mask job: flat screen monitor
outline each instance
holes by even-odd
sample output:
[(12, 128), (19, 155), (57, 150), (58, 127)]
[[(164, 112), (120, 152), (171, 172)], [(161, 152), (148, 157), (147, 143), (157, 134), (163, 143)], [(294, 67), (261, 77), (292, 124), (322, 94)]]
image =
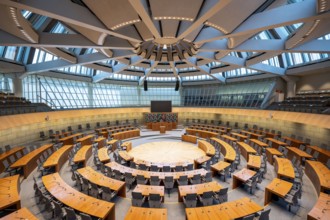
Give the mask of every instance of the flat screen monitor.
[(172, 105), (171, 101), (151, 101), (151, 112), (172, 112)]

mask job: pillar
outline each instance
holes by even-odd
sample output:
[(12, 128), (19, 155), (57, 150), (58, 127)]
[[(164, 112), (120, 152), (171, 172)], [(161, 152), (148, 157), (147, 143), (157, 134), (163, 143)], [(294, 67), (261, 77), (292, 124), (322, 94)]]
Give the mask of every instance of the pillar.
[(23, 80), (17, 76), (16, 75), (13, 79), (13, 91), (15, 96), (19, 97), (23, 97)]

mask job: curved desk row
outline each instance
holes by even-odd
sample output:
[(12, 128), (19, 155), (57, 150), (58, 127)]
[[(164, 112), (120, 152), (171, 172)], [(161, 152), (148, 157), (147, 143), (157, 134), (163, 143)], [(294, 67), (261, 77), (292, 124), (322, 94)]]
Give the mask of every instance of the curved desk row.
[(19, 175), (15, 175), (13, 176), (6, 177), (0, 179), (0, 185), (1, 189), (0, 198), (0, 210), (6, 209), (6, 208), (10, 207), (15, 206), (16, 210), (21, 208), (19, 191), (20, 191), (20, 183), (19, 179), (20, 177)]
[(105, 147), (101, 147), (103, 148), (98, 149), (98, 157), (101, 163), (106, 163), (110, 162), (110, 158), (108, 153), (108, 149)]
[(112, 134), (112, 136), (114, 139), (121, 140), (135, 137), (139, 137), (140, 135), (140, 130), (138, 129), (134, 129), (136, 130), (132, 130), (116, 133), (117, 134)]
[(249, 161), (249, 155), (252, 154), (257, 154), (257, 151), (249, 145), (247, 143), (243, 142), (237, 142), (238, 145), (240, 149), (242, 156), (246, 159), (244, 160)]
[(15, 219), (34, 220), (38, 220), (38, 218), (34, 215), (25, 207), (24, 207), (20, 209), (11, 213), (12, 214), (9, 214), (1, 218), (1, 220), (11, 220)]
[(136, 207), (132, 206), (128, 211), (125, 217), (125, 220), (136, 220), (141, 219), (160, 220), (167, 220), (167, 209), (165, 208), (148, 208)]
[(239, 141), (243, 141), (247, 139), (248, 137), (248, 136), (238, 133), (235, 132), (231, 132), (231, 135)]
[(326, 190), (330, 191), (330, 169), (329, 169), (322, 163), (318, 161), (311, 161), (307, 160), (305, 166), (305, 172), (306, 174), (312, 182), (318, 194), (325, 191)]
[(187, 134), (196, 136), (204, 138), (210, 138), (218, 136), (218, 133), (202, 130), (196, 129), (187, 128), (186, 131)]
[(86, 166), (87, 162), (87, 160), (91, 157), (92, 153), (92, 145), (87, 145), (83, 146), (78, 150), (74, 156), (73, 161), (75, 163), (82, 163), (84, 167)]
[(98, 135), (105, 137), (103, 138), (108, 138), (109, 132), (112, 134), (110, 135), (114, 134), (127, 131), (134, 130), (137, 128), (133, 127), (128, 127), (126, 128), (114, 129), (102, 131), (97, 133), (99, 134)]
[(230, 141), (236, 142), (239, 141), (235, 138), (228, 135), (221, 135), (221, 137)]
[(207, 156), (214, 156), (215, 154), (215, 149), (213, 145), (208, 142), (203, 140), (199, 140), (198, 143), (198, 148), (199, 148), (205, 152)]
[(24, 154), (23, 151), (23, 149), (26, 147), (15, 147), (11, 149), (10, 150), (0, 154), (0, 173), (1, 173), (5, 170), (5, 166), (3, 165), (3, 161), (8, 159), (10, 156), (14, 155), (14, 156), (16, 160), (19, 159), (16, 155), (17, 152), (20, 152), (22, 156)]
[(250, 155), (249, 160), (248, 158), (247, 168), (250, 169), (255, 170), (259, 170), (261, 167), (261, 160), (262, 162), (261, 156), (257, 155)]
[(317, 146), (313, 146), (307, 145), (307, 148), (309, 148), (313, 151), (311, 151), (311, 155), (313, 155), (315, 151), (319, 152), (318, 162), (319, 161), (323, 163), (326, 164), (327, 162), (330, 158), (330, 151), (319, 147)]
[(48, 157), (46, 161), (43, 163), (43, 167), (45, 168), (49, 168), (54, 167), (55, 172), (59, 172), (61, 168), (68, 159), (68, 156), (73, 147), (73, 145), (65, 145), (63, 146)]
[(227, 133), (226, 130), (222, 129), (214, 128), (207, 127), (197, 126), (189, 126), (189, 129), (195, 129), (205, 131), (214, 132), (219, 134), (223, 134)]
[(95, 132), (99, 133), (100, 132), (110, 130), (120, 129), (124, 129), (134, 127), (131, 125), (117, 125), (113, 126), (103, 127), (95, 129)]
[(86, 166), (88, 167), (82, 168), (77, 170), (78, 173), (86, 179), (87, 179), (91, 182), (99, 186), (102, 186), (107, 187), (114, 191), (116, 191), (118, 195), (122, 197), (126, 197), (126, 187), (125, 182), (124, 182), (114, 179), (108, 177), (103, 175), (103, 174), (98, 172), (91, 168), (92, 167)]
[(195, 144), (197, 143), (197, 137), (192, 135), (182, 135), (181, 138), (182, 141), (189, 142)]
[(82, 212), (98, 218), (110, 220), (115, 220), (115, 204), (107, 201), (97, 199), (80, 192), (73, 188), (69, 185), (60, 177), (59, 173), (56, 173), (41, 177), (43, 182), (43, 183), (48, 192), (54, 197), (62, 203), (80, 212)]
[(193, 124), (190, 126), (196, 127), (207, 128), (216, 129), (223, 130), (226, 132), (224, 133), (230, 132), (231, 128), (223, 126), (216, 125), (200, 124)]
[(74, 139), (77, 139), (81, 137), (82, 135), (83, 137), (83, 133), (75, 133), (77, 134), (73, 134), (69, 136), (59, 139), (59, 141), (63, 143), (63, 145), (73, 145), (74, 143)]
[(308, 213), (307, 219), (310, 220), (328, 220), (330, 215), (329, 203), (330, 199), (330, 195), (325, 193), (320, 192), (322, 193), (319, 194), (319, 198), (317, 202), (314, 206), (312, 210)]
[(250, 131), (242, 130), (241, 129), (240, 133), (247, 136), (249, 139), (258, 139), (259, 137), (263, 137), (263, 136), (262, 134), (258, 134)]
[(220, 139), (216, 138), (211, 138), (211, 142), (212, 141), (215, 143), (220, 145), (221, 147), (221, 152), (224, 156), (224, 161), (226, 161), (232, 163), (234, 161), (235, 161), (236, 156), (236, 152), (233, 147), (226, 142)]
[(175, 179), (179, 179), (180, 176), (188, 176), (188, 178), (192, 178), (195, 174), (200, 174), (201, 176), (205, 176), (207, 172), (205, 169), (199, 169), (190, 171), (174, 172), (157, 172), (147, 171), (135, 169), (122, 165), (119, 164), (115, 162), (111, 162), (105, 165), (113, 170), (117, 170), (121, 173), (124, 174), (127, 172), (132, 174), (133, 176), (142, 175), (147, 179), (150, 179), (151, 176), (157, 176), (160, 178), (158, 179), (164, 180), (166, 176), (171, 176)]
[(191, 185), (179, 186), (178, 189), (178, 200), (179, 202), (183, 202), (183, 197), (187, 195), (187, 194), (196, 193), (197, 195), (201, 195), (205, 192), (211, 191), (216, 192), (220, 191), (223, 187), (217, 182), (214, 181), (205, 183)]
[(275, 157), (275, 162), (274, 167), (277, 174), (277, 178), (286, 180), (291, 181), (293, 182), (295, 175), (294, 168), (290, 160), (286, 158), (283, 158)]
[(54, 145), (52, 144), (46, 144), (32, 151), (19, 159), (14, 163), (11, 166), (11, 168), (22, 168), (24, 178), (27, 178), (30, 173), (38, 166), (37, 161), (38, 159), (44, 151), (46, 151)]
[(241, 218), (245, 216), (250, 215), (263, 210), (263, 207), (259, 205), (250, 199), (251, 198), (244, 197), (243, 198), (236, 200), (216, 205), (202, 207), (194, 208), (186, 208), (186, 218), (189, 220), (197, 220), (214, 219), (229, 220)]
[(144, 164), (145, 165), (148, 167), (151, 167), (152, 165), (156, 166), (160, 169), (161, 169), (165, 166), (169, 166), (172, 170), (173, 169), (177, 166), (182, 166), (184, 168), (188, 166), (190, 164), (192, 164), (192, 162), (168, 162), (170, 163), (162, 162), (152, 162), (138, 159), (133, 161), (138, 165)]

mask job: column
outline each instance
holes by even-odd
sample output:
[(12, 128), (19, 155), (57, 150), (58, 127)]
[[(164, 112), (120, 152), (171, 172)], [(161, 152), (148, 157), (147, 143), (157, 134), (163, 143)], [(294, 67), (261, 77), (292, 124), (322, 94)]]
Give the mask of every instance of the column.
[(14, 95), (18, 97), (23, 97), (23, 80), (17, 76), (16, 75), (13, 79), (13, 87)]

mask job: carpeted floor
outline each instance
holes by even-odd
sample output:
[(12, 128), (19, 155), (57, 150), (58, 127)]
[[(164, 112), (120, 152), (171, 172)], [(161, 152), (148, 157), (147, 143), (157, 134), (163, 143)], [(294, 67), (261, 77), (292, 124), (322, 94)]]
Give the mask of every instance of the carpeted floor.
[[(303, 182), (303, 194), (298, 207), (293, 209), (292, 212), (288, 212), (284, 204), (270, 203), (269, 207), (271, 208), (270, 219), (282, 220), (291, 219), (306, 219), (308, 213), (314, 205), (317, 199), (317, 194), (310, 180), (304, 175)], [(232, 178), (227, 179), (227, 182), (223, 182), (220, 178), (214, 176), (213, 180), (219, 182), (224, 187), (229, 187), (229, 192), (228, 197), (230, 201), (243, 197), (249, 197), (254, 201), (263, 207), (264, 199), (264, 189), (271, 181), (275, 176), (274, 168), (268, 163), (268, 170), (264, 180), (258, 187), (254, 195), (249, 194), (244, 188), (238, 188), (232, 191)], [(36, 169), (29, 177), (21, 182), (21, 189), (20, 194), (22, 207), (26, 207), (30, 210), (40, 219), (52, 219), (51, 214), (44, 210), (44, 207), (40, 204), (38, 204), (34, 196), (33, 184), (33, 180), (32, 176), (38, 176)], [(143, 130), (140, 138), (135, 138), (128, 140), (132, 142), (133, 148), (141, 144), (150, 142), (169, 141), (177, 142), (182, 140), (180, 138), (184, 131), (185, 130), (180, 130), (170, 131), (165, 134), (159, 134), (159, 132), (155, 132)], [(185, 220), (185, 211), (183, 203), (178, 203), (178, 196), (177, 187), (170, 193), (170, 197), (166, 193), (163, 208), (167, 208), (168, 214), (168, 219), (175, 220)], [(127, 198), (118, 197), (112, 202), (116, 203), (115, 207), (116, 219), (123, 220), (131, 204), (131, 191), (127, 193)], [(67, 164), (65, 164), (60, 172), (61, 177), (69, 184), (74, 187), (73, 181), (71, 179), (71, 171)], [(244, 157), (241, 158), (241, 163), (237, 170), (238, 171), (247, 166)], [(88, 162), (88, 165), (96, 169), (91, 158)], [(38, 142), (39, 146), (45, 142)]]

